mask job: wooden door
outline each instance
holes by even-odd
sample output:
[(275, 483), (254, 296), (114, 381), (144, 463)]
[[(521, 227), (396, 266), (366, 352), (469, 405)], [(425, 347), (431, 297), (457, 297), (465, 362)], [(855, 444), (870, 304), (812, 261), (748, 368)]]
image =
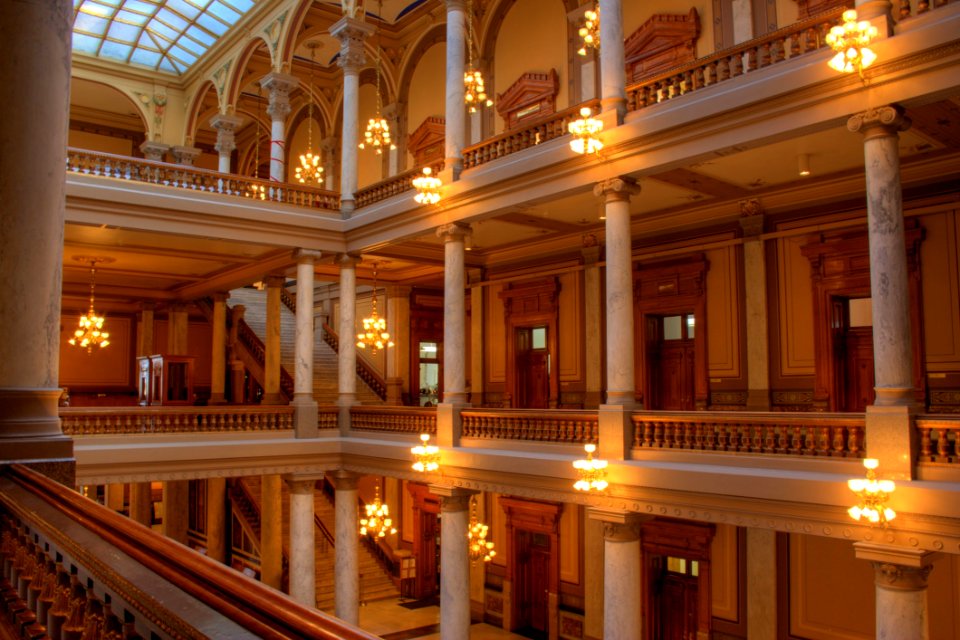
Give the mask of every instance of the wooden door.
[(647, 374), (650, 381), (651, 396), (649, 409), (685, 411), (695, 410), (695, 348), (693, 334), (692, 314), (681, 314), (676, 316), (654, 317), (648, 318), (648, 332), (652, 332), (652, 339), (648, 339), (648, 363)]
[(660, 556), (656, 556), (650, 559), (653, 579), (651, 586), (653, 608), (651, 612), (652, 628), (652, 636), (654, 640), (695, 640), (697, 636), (698, 616), (698, 594), (697, 561), (683, 558)]
[(549, 408), (550, 383), (549, 378), (549, 353), (546, 335), (547, 327), (524, 327), (516, 329), (516, 375), (517, 385), (515, 406), (519, 408)]
[(419, 527), (419, 543), (416, 555), (416, 598), (426, 598), (437, 594), (439, 590), (439, 568), (440, 531), (438, 514), (424, 510), (420, 510)]
[(520, 530), (517, 533), (517, 543), (518, 547), (517, 564), (518, 589), (520, 594), (518, 611), (519, 629), (535, 637), (547, 634), (549, 630), (549, 581), (551, 556), (550, 551), (550, 538), (546, 534)]
[(860, 412), (865, 411), (867, 406), (873, 404), (875, 392), (872, 327), (852, 327), (846, 331), (843, 339), (844, 347), (844, 360), (842, 366), (844, 381), (843, 395), (844, 399), (843, 411)]

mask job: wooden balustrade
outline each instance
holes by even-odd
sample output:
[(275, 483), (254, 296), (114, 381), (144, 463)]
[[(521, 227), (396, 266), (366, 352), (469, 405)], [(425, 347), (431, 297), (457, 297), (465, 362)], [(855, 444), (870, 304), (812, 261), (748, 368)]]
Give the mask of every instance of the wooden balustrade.
[[(250, 354), (259, 365), (266, 371), (266, 361), (265, 344), (242, 317), (237, 328), (237, 335), (238, 339), (247, 349)], [(288, 400), (294, 398), (295, 388), (294, 379), (282, 365), (280, 368), (280, 390)]]
[(628, 109), (632, 111), (641, 109), (732, 78), (794, 58), (800, 55), (826, 47), (825, 37), (831, 27), (840, 22), (840, 17), (844, 9), (841, 7), (793, 24), (729, 48), (651, 76), (627, 88)]
[[(78, 436), (153, 433), (236, 432), (251, 431), (284, 431), (293, 429), (293, 406), (224, 405), (203, 407), (60, 407), (60, 416), (65, 435)], [(330, 414), (325, 412), (320, 421), (320, 428), (329, 428)], [(336, 428), (336, 413), (331, 421)]]
[(532, 121), (521, 128), (504, 133), (463, 149), (463, 168), (468, 169), (531, 147), (567, 134), (569, 124), (580, 117), (580, 109), (587, 106), (597, 112), (600, 105), (599, 100), (593, 100), (569, 108), (538, 120)]
[(898, 15), (900, 20), (925, 13), (930, 10), (941, 7), (946, 6), (950, 0), (899, 0), (899, 11)]
[(436, 409), (432, 407), (374, 406), (359, 405), (351, 407), (351, 430), (418, 434), (423, 433), (436, 434)]
[(66, 171), (81, 174), (92, 175), (241, 197), (279, 202), (339, 214), (339, 193), (288, 183), (279, 183), (252, 177), (224, 173), (193, 167), (73, 148), (68, 148)]
[(918, 461), (922, 463), (927, 462), (955, 464), (960, 464), (960, 417), (948, 417), (947, 416), (919, 416), (916, 420), (916, 428), (919, 434), (920, 446)]
[(592, 411), (516, 409), (508, 410), (471, 410), (461, 411), (462, 435), (469, 438), (512, 440), (518, 440), (570, 444), (596, 443), (598, 438), (598, 414)]
[[(379, 182), (369, 185), (357, 190), (354, 196), (356, 208), (360, 208), (405, 192), (413, 190), (412, 180), (422, 174), (422, 166), (397, 174)], [(443, 160), (429, 165), (435, 175), (442, 171), (444, 164)]]
[(644, 449), (672, 449), (800, 456), (823, 456), (861, 458), (865, 456), (865, 429), (863, 416), (827, 414), (733, 414), (714, 412), (701, 412), (685, 414), (670, 414), (658, 412), (634, 412), (632, 418), (634, 429), (633, 447)]

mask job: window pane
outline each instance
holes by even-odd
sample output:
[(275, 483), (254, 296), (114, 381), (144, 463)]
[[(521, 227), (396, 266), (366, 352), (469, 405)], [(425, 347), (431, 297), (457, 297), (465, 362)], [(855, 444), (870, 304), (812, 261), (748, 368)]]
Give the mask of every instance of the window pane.
[(695, 318), (692, 314), (686, 316), (687, 332), (687, 338), (692, 340), (695, 336)]
[(678, 340), (682, 339), (682, 316), (663, 317), (663, 340)]
[(671, 557), (667, 556), (667, 570), (674, 573), (686, 574), (686, 559), (682, 558)]
[(537, 327), (532, 329), (531, 335), (532, 345), (533, 349), (546, 349), (546, 327)]
[(419, 355), (420, 359), (436, 359), (438, 356), (438, 348), (436, 342), (419, 342)]
[(694, 578), (699, 576), (699, 562), (697, 561), (691, 561), (691, 574)]

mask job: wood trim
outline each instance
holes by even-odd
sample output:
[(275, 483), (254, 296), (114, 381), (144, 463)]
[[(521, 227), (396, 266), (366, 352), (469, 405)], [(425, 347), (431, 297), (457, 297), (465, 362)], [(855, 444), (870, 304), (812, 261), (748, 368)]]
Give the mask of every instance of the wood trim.
[(626, 39), (624, 46), (625, 52), (626, 76), (628, 85), (641, 81), (645, 77), (696, 59), (696, 43), (700, 33), (700, 23), (696, 8), (691, 8), (687, 14), (654, 14)]
[(556, 113), (556, 97), (559, 91), (559, 77), (554, 68), (545, 73), (529, 72), (523, 74), (509, 87), (502, 93), (497, 95), (496, 104), (497, 113), (504, 119), (506, 132), (522, 126), (528, 122), (546, 117)]
[(549, 277), (517, 283), (511, 283), (497, 295), (503, 300), (505, 318), (506, 376), (506, 388), (515, 400), (519, 395), (519, 377), (517, 373), (516, 333), (517, 329), (541, 326), (547, 326), (547, 352), (551, 362), (550, 366), (548, 408), (557, 408), (559, 401), (559, 297), (560, 285), (558, 277)]
[(720, 618), (712, 617), (712, 630), (716, 632), (743, 638), (747, 638), (747, 558), (746, 528), (736, 526), (737, 540), (737, 622)]

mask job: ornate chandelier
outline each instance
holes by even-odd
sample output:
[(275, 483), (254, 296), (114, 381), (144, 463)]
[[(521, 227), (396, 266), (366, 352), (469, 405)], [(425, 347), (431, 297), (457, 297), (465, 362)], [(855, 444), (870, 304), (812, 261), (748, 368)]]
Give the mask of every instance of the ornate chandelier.
[(370, 315), (362, 320), (363, 326), (363, 331), (357, 334), (357, 347), (363, 349), (370, 348), (373, 356), (380, 350), (394, 346), (386, 329), (386, 321), (377, 314), (377, 276), (376, 265), (374, 265), (373, 274), (374, 281), (373, 285), (372, 310)]
[(111, 258), (81, 256), (75, 256), (74, 260), (90, 263), (90, 300), (89, 309), (86, 314), (80, 316), (79, 325), (74, 334), (68, 341), (70, 345), (86, 348), (88, 353), (92, 353), (93, 347), (105, 348), (110, 344), (108, 332), (102, 330), (105, 319), (104, 316), (97, 315), (94, 304), (95, 278), (95, 266), (99, 263), (113, 262)]
[(867, 46), (878, 34), (878, 29), (867, 21), (857, 21), (857, 12), (854, 8), (842, 13), (843, 24), (833, 26), (826, 36), (826, 41), (837, 53), (828, 63), (830, 67), (838, 71), (846, 73), (858, 72), (862, 76), (863, 70), (871, 65), (876, 59), (876, 54)]
[(573, 136), (570, 145), (575, 152), (582, 154), (598, 153), (603, 147), (598, 135), (603, 130), (603, 123), (598, 119), (592, 117), (592, 109), (584, 106), (580, 111), (581, 118), (569, 123), (568, 130)]
[(587, 10), (584, 14), (584, 23), (579, 29), (578, 33), (583, 41), (582, 47), (578, 50), (578, 54), (586, 57), (588, 49), (599, 49), (600, 44), (599, 31), (599, 6), (595, 6), (594, 10)]
[(422, 175), (413, 179), (412, 183), (417, 192), (414, 196), (415, 201), (420, 204), (436, 204), (441, 200), (440, 191), (442, 184), (440, 179), (432, 176), (432, 169), (429, 167), (423, 167)]
[(477, 502), (474, 495), (471, 499), (471, 516), (467, 534), (468, 542), (468, 552), (472, 563), (482, 560), (484, 562), (490, 562), (495, 555), (494, 542), (487, 540), (489, 526), (479, 521), (477, 515)]
[[(368, 146), (373, 147), (378, 155), (382, 154), (383, 148), (396, 149), (391, 140), (391, 135), (388, 122), (381, 114), (382, 103), (380, 83), (381, 63), (381, 54), (380, 29), (378, 24), (377, 31), (376, 70), (376, 112), (374, 117), (369, 119), (364, 135), (364, 141), (358, 145), (361, 150)], [(382, 2), (378, 2), (378, 17), (382, 8)]]
[(477, 105), (489, 107), (493, 105), (493, 101), (489, 99), (485, 91), (485, 84), (481, 71), (474, 64), (473, 50), (474, 36), (474, 17), (472, 0), (467, 3), (467, 40), (468, 64), (464, 76), (464, 82), (465, 90), (464, 99), (470, 113), (476, 113)]
[(375, 499), (373, 503), (366, 504), (364, 508), (366, 517), (360, 519), (360, 535), (369, 535), (376, 538), (382, 538), (388, 534), (395, 534), (397, 530), (392, 526), (392, 519), (389, 515), (389, 506), (385, 503), (381, 502), (379, 483), (375, 486)]
[(583, 446), (588, 458), (575, 460), (572, 465), (578, 471), (578, 479), (573, 486), (576, 490), (588, 492), (594, 490), (602, 492), (609, 486), (606, 477), (607, 460), (593, 458), (593, 454), (596, 450), (596, 445), (592, 444), (587, 444)]
[(312, 149), (313, 96), (313, 77), (315, 61), (315, 51), (321, 45), (316, 41), (310, 41), (305, 44), (311, 51), (311, 63), (309, 75), (308, 132), (308, 144), (306, 153), (299, 155), (300, 165), (295, 170), (295, 178), (302, 184), (313, 184), (319, 186), (323, 184), (323, 168), (320, 164), (320, 154), (314, 155)]
[(439, 450), (437, 446), (429, 444), (430, 434), (424, 433), (419, 436), (422, 444), (411, 448), (411, 452), (415, 458), (412, 468), (416, 471), (423, 473), (433, 472), (438, 470), (440, 457)]
[(890, 521), (896, 517), (896, 513), (893, 509), (886, 506), (886, 502), (896, 488), (895, 483), (890, 480), (878, 480), (876, 470), (879, 464), (877, 459), (868, 458), (863, 460), (863, 464), (866, 469), (866, 478), (854, 478), (848, 480), (848, 486), (860, 499), (859, 504), (848, 509), (848, 514), (855, 520), (859, 521), (863, 519), (870, 523), (886, 527)]

